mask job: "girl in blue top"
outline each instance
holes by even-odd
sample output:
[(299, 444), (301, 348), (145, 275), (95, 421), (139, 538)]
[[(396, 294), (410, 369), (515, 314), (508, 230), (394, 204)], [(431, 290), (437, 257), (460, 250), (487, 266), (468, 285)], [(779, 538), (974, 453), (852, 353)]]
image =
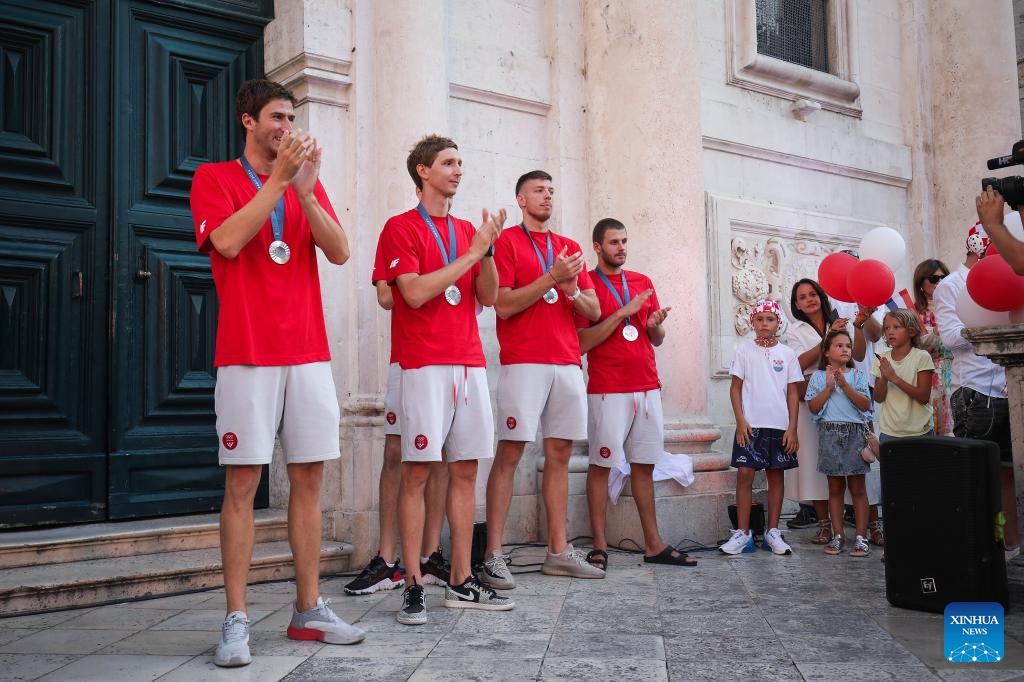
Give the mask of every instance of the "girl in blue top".
[(868, 376), (853, 366), (852, 355), (853, 341), (845, 330), (834, 330), (827, 333), (821, 344), (822, 356), (818, 370), (810, 378), (805, 396), (809, 409), (819, 427), (818, 471), (827, 475), (830, 516), (832, 520), (832, 539), (824, 546), (824, 553), (837, 556), (843, 550), (844, 544), (842, 533), (844, 496), (848, 485), (853, 502), (857, 535), (849, 555), (856, 557), (866, 557), (871, 551), (865, 538), (868, 519), (868, 501), (864, 477), (870, 467), (860, 453), (866, 445), (867, 422), (870, 418), (870, 385)]

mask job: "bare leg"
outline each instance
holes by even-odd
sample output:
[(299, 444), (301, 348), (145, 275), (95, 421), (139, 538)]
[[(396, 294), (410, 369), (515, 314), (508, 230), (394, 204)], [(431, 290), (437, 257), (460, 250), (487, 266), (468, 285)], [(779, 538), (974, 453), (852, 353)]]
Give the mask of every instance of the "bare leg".
[(766, 469), (768, 514), (766, 531), (778, 527), (780, 519), (784, 496), (784, 471), (777, 469)]
[(421, 544), (424, 524), (424, 492), (430, 464), (423, 462), (403, 462), (399, 500), (399, 531), (402, 547), (402, 552), (406, 557), (406, 576), (410, 585), (423, 585), (418, 552)]
[(492, 551), (500, 551), (503, 543), (503, 532), (511, 504), (515, 473), (525, 447), (526, 442), (500, 440), (498, 444), (488, 479), (486, 491), (487, 553), (489, 557)]
[(452, 546), (450, 583), (454, 585), (462, 584), (470, 575), (472, 532), (475, 509), (475, 488), (477, 476), (478, 461), (474, 459), (448, 463), (449, 479), (447, 499), (447, 508)]
[(630, 486), (639, 516), (645, 543), (645, 555), (650, 556), (655, 556), (661, 553), (667, 546), (660, 535), (657, 522), (654, 495), (653, 473), (654, 465), (633, 463), (631, 469)]
[[(829, 498), (828, 503), (830, 514), (833, 535), (843, 535), (844, 499), (846, 487), (846, 478), (843, 476), (828, 476)], [(828, 518), (828, 516), (822, 516), (819, 512), (819, 519), (824, 518)], [(816, 508), (819, 501), (815, 501)]]
[(847, 477), (847, 482), (853, 503), (856, 529), (856, 534), (861, 536), (867, 538), (868, 508), (868, 503), (866, 487), (865, 475), (852, 475)]
[(401, 478), (401, 441), (399, 435), (385, 435), (383, 464), (379, 482), (379, 554), (388, 564), (393, 564), (397, 558), (398, 501)]
[(558, 554), (565, 550), (567, 543), (568, 469), (572, 446), (572, 440), (553, 438), (544, 438), (545, 463), (542, 487), (542, 494), (546, 508), (548, 541), (548, 551), (553, 554)]
[(750, 514), (752, 502), (752, 484), (756, 470), (746, 467), (741, 467), (737, 469), (736, 499), (737, 517), (737, 530), (743, 530), (745, 533), (750, 532)]
[[(820, 521), (825, 521), (830, 519), (829, 508), (830, 510), (830, 502), (827, 500), (814, 500), (812, 503), (819, 520)], [(841, 507), (839, 517), (841, 525), (843, 516)]]
[(610, 472), (609, 468), (589, 464), (586, 486), (589, 513), (593, 537), (593, 548), (607, 550), (606, 523), (608, 500), (608, 481)]
[[(448, 465), (443, 461), (430, 464), (425, 491), (425, 522), (420, 556), (430, 556), (440, 545), (440, 538), (444, 523), (446, 499), (449, 483), (449, 476)], [(411, 561), (412, 557), (406, 560)]]
[(299, 612), (315, 607), (319, 595), (319, 567), (322, 532), (322, 520), (320, 504), (320, 494), (323, 477), (323, 462), (312, 462), (287, 465), (290, 484), (290, 492), (288, 512), (288, 535), (293, 556), (296, 578), (296, 607)]
[(227, 613), (238, 611), (246, 612), (246, 590), (254, 543), (254, 526), (253, 503), (263, 468), (258, 465), (226, 465), (225, 470), (225, 493), (220, 518), (220, 540), (227, 609)]

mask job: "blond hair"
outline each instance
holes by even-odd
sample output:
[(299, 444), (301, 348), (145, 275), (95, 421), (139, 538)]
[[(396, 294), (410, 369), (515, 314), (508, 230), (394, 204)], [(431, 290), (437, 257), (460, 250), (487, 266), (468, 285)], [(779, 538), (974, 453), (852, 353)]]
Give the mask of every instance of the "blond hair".
[(885, 318), (892, 317), (903, 326), (912, 334), (911, 341), (911, 347), (919, 347), (919, 340), (923, 332), (918, 316), (914, 311), (905, 308), (901, 308), (887, 312), (883, 319), (883, 325)]

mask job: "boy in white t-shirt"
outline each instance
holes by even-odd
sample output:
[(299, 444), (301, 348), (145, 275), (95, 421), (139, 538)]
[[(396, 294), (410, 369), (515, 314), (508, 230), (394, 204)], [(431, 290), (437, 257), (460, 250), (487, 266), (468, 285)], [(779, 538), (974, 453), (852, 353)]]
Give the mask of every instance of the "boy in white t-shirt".
[(762, 299), (755, 304), (750, 316), (750, 323), (756, 335), (755, 339), (745, 341), (738, 347), (731, 368), (732, 379), (730, 397), (736, 420), (736, 431), (731, 464), (737, 469), (736, 505), (738, 527), (720, 548), (723, 553), (736, 555), (754, 546), (749, 522), (752, 499), (752, 483), (756, 471), (765, 469), (768, 486), (768, 514), (765, 541), (773, 553), (781, 555), (793, 553), (778, 529), (784, 493), (784, 471), (798, 466), (796, 453), (798, 448), (797, 427), (799, 398), (798, 386), (804, 379), (796, 352), (778, 341), (777, 335), (782, 311), (775, 300)]

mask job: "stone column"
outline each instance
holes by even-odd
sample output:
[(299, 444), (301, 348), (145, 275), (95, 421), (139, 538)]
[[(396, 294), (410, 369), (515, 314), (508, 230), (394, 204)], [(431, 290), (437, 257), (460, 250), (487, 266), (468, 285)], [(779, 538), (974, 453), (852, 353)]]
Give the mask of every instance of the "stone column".
[[(323, 150), (320, 178), (356, 252), (357, 245), (349, 208), (354, 200), (351, 182), (354, 152), (349, 142), (351, 135), (351, 58), (352, 44), (351, 15), (344, 0), (298, 0), (275, 4), (276, 18), (265, 30), (265, 76), (288, 87), (297, 98), (296, 126), (312, 132)], [(348, 304), (356, 281), (353, 260), (341, 267), (330, 264), (321, 254), (319, 264), (325, 316), (334, 377), (339, 397), (353, 391), (353, 378), (347, 363), (355, 326), (352, 307)], [(346, 469), (351, 462), (351, 453), (343, 450), (342, 460), (326, 466), (322, 498), (324, 511), (328, 514), (352, 503), (345, 493), (345, 485), (351, 477)], [(287, 471), (282, 457), (275, 455), (271, 470), (271, 507), (287, 507), (288, 491)], [(329, 527), (325, 533), (334, 536)]]
[(963, 330), (964, 336), (973, 344), (977, 354), (986, 356), (1006, 369), (1007, 388), (1012, 441), (1013, 466), (1016, 490), (1016, 511), (1018, 518), (1018, 528), (1024, 529), (1024, 454), (1024, 325), (1019, 324), (1006, 326), (977, 328)]
[(704, 208), (697, 4), (670, 0), (608, 2), (584, 0), (588, 182), (590, 225), (604, 217), (616, 217), (626, 224), (630, 237), (628, 266), (652, 277), (662, 304), (672, 306), (665, 342), (656, 355), (663, 384), (667, 450), (693, 455), (697, 470), (718, 470), (683, 493), (683, 489), (668, 482), (659, 485), (659, 514), (669, 537), (677, 537), (676, 529), (709, 542), (722, 524), (710, 519), (725, 519), (723, 492), (733, 486), (722, 470), (728, 467), (728, 459), (711, 453), (711, 445), (720, 435), (707, 416), (709, 311), (707, 233)]
[[(927, 63), (925, 75), (930, 92), (930, 110), (922, 121), (930, 126), (917, 129), (923, 140), (920, 150), (927, 158), (929, 177), (922, 179), (930, 189), (938, 240), (938, 252), (924, 257), (939, 257), (952, 267), (963, 259), (966, 229), (976, 221), (975, 198), (980, 190), (980, 179), (986, 176), (1024, 174), (1024, 167), (995, 172), (986, 170), (986, 159), (1010, 153), (1011, 144), (1021, 138), (1021, 115), (1019, 109), (1013, 10), (1011, 3), (1001, 0), (978, 0), (969, 4), (954, 0), (932, 0), (926, 3), (913, 3), (924, 9), (924, 16), (917, 12), (917, 20), (925, 22), (917, 35), (928, 37), (922, 61)], [(915, 164), (915, 185), (919, 181)], [(957, 46), (975, 46), (969, 50)]]

